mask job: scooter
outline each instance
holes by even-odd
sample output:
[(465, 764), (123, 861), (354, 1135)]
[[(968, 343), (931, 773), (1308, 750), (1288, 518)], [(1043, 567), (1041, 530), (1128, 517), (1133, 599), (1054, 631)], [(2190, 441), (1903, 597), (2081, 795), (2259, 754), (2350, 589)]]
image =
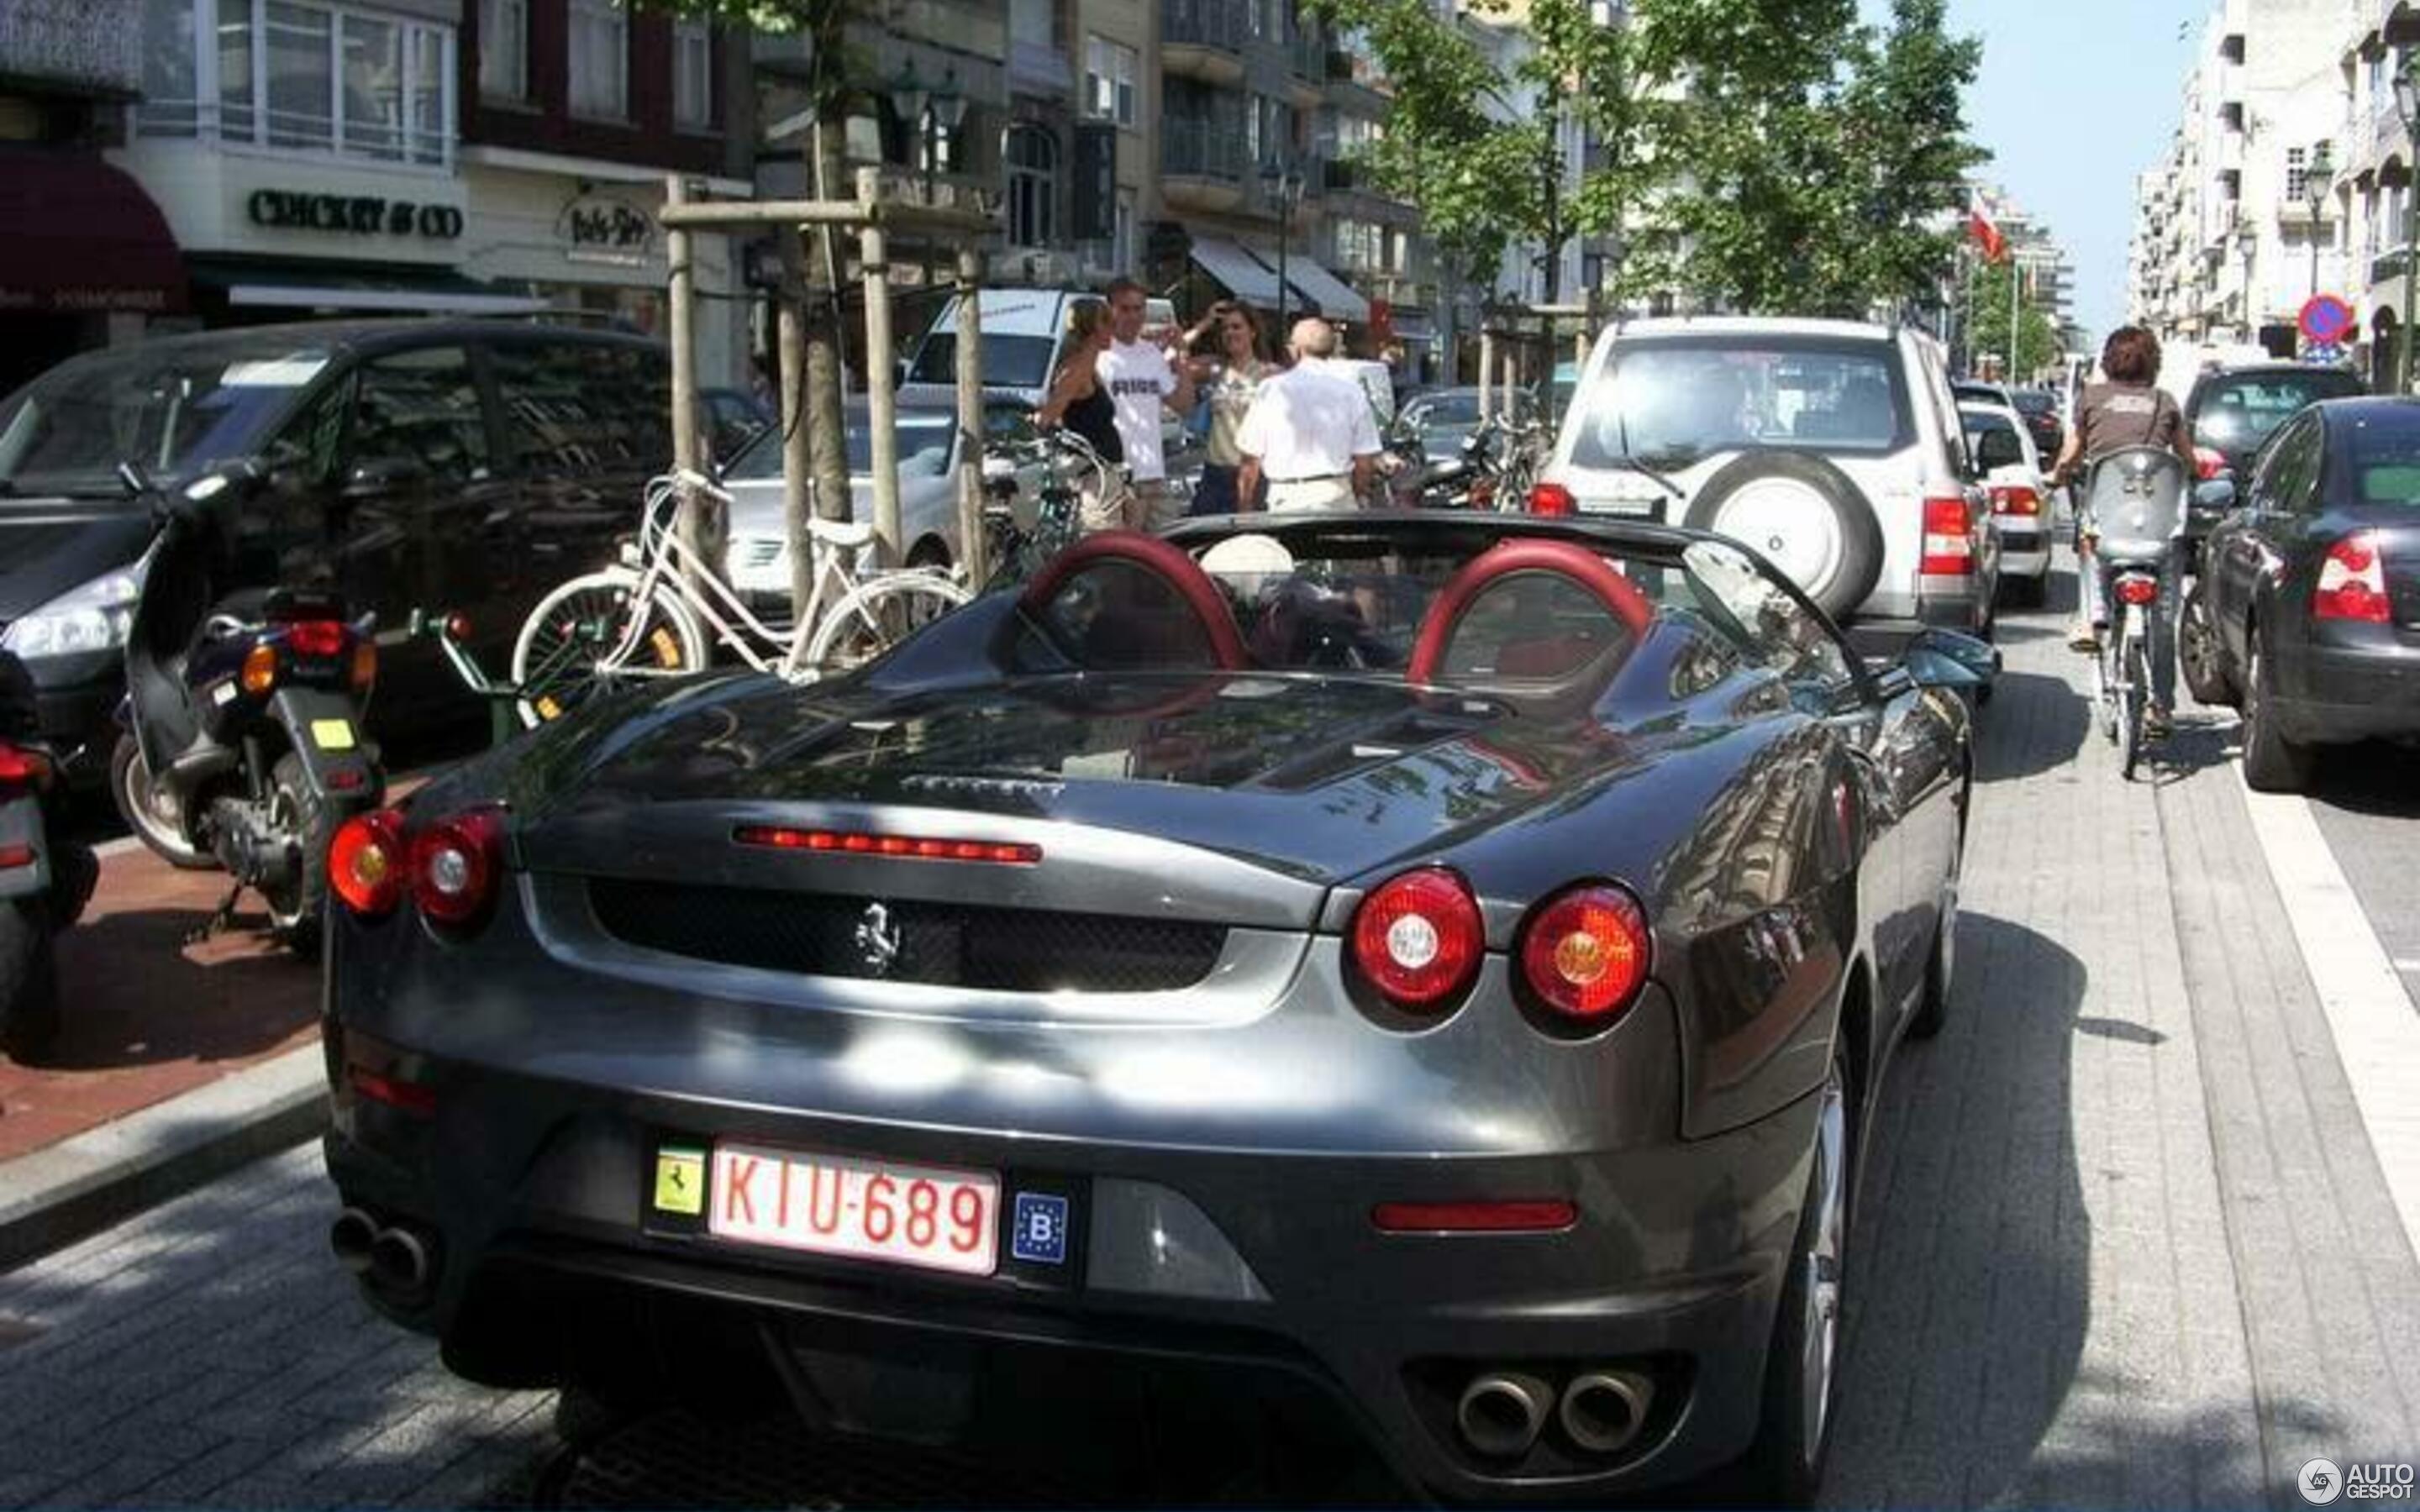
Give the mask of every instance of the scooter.
[(162, 527), (141, 565), (142, 585), (128, 631), (122, 735), (113, 761), (113, 793), (129, 825), (153, 851), (178, 867), (225, 870), (236, 883), (195, 938), (225, 926), (246, 887), (261, 894), (276, 937), (298, 956), (315, 957), (320, 936), (329, 841), (346, 819), (383, 802), (385, 774), (360, 721), (378, 671), (370, 617), (349, 623), (343, 599), (334, 594), (289, 587), (211, 598), (225, 509), (262, 484), (251, 471), (207, 474), (162, 508)]
[(54, 756), (38, 737), (34, 685), (14, 655), (0, 650), (0, 1049), (20, 1059), (40, 1054), (54, 1038), (61, 1023), (54, 939), (78, 918), (97, 881), (98, 859), (88, 846), (61, 837), (56, 825), (61, 796)]

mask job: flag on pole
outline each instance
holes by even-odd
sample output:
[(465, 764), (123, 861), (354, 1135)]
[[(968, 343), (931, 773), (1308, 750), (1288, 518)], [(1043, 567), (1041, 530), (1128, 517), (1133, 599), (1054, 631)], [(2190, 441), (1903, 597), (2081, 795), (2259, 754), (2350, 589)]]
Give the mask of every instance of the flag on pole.
[(1988, 196), (1979, 187), (1970, 191), (1969, 234), (1978, 244), (1985, 262), (1999, 262), (2007, 255), (2007, 241), (1999, 227)]

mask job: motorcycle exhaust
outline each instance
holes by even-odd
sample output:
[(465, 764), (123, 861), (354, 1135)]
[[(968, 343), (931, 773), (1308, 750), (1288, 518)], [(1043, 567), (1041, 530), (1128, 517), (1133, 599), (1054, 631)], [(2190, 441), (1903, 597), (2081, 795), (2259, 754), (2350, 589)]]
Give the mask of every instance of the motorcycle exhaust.
[(379, 1230), (369, 1253), (369, 1274), (373, 1282), (387, 1292), (402, 1298), (413, 1298), (426, 1293), (433, 1275), (432, 1242), (410, 1227), (398, 1226)]
[(1642, 1430), (1655, 1392), (1651, 1379), (1628, 1370), (1604, 1370), (1580, 1375), (1567, 1386), (1559, 1406), (1559, 1420), (1564, 1432), (1575, 1446), (1591, 1454), (1613, 1455), (1629, 1446)]
[(1514, 1458), (1528, 1452), (1535, 1443), (1545, 1423), (1553, 1396), (1547, 1385), (1537, 1378), (1517, 1372), (1497, 1372), (1473, 1379), (1459, 1399), (1456, 1421), (1463, 1438), (1473, 1451), (1493, 1458)]
[(356, 1275), (367, 1274), (372, 1266), (372, 1250), (380, 1229), (375, 1220), (359, 1209), (346, 1208), (332, 1225), (329, 1240), (334, 1255), (348, 1272)]

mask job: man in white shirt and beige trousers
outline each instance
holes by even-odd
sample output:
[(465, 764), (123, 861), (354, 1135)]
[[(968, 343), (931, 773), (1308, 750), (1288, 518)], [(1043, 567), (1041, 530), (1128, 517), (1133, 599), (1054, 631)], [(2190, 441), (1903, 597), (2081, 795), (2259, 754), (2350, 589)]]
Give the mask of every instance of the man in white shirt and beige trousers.
[(1264, 381), (1237, 430), (1236, 443), (1243, 457), (1238, 476), (1238, 498), (1250, 500), (1263, 479), (1267, 483), (1267, 507), (1273, 511), (1354, 509), (1366, 491), (1380, 445), (1372, 403), (1357, 379), (1330, 365), (1337, 347), (1337, 333), (1324, 320), (1311, 316), (1294, 324), (1289, 344), (1296, 362), (1289, 371)]

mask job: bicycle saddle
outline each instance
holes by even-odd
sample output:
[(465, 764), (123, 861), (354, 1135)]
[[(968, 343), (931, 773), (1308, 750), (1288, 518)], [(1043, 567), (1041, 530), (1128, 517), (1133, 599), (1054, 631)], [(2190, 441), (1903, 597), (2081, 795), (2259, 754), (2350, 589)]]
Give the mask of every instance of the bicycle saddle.
[(810, 518), (811, 539), (838, 548), (854, 551), (863, 549), (874, 541), (875, 530), (872, 522), (857, 521), (832, 521), (817, 516)]

